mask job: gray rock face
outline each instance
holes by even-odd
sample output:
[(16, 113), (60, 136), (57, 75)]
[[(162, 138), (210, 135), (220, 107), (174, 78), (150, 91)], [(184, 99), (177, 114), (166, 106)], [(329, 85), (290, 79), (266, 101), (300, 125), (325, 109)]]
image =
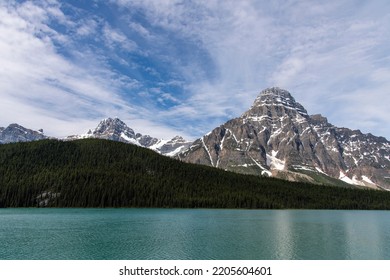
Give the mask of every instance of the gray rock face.
[(106, 139), (115, 141), (126, 142), (135, 142), (136, 140), (134, 131), (125, 124), (124, 122), (117, 118), (111, 119), (113, 118), (109, 118), (101, 121), (92, 134), (96, 138)]
[(148, 135), (143, 135), (139, 133), (137, 133), (136, 138), (140, 145), (144, 147), (149, 147), (153, 145), (154, 145), (159, 142), (159, 139), (152, 137)]
[(26, 142), (39, 140), (48, 138), (48, 137), (44, 135), (42, 130), (38, 131), (31, 130), (17, 124), (10, 124), (8, 127), (4, 128), (0, 128), (0, 144), (10, 143), (17, 142)]
[(336, 180), (341, 185), (345, 183), (376, 188), (380, 187), (390, 189), (390, 142), (384, 138), (362, 133), (345, 128), (338, 128), (330, 124), (325, 117), (318, 115), (309, 116), (303, 106), (296, 101), (288, 91), (277, 88), (263, 90), (256, 99), (251, 108), (238, 118), (231, 120), (198, 139), (185, 151), (179, 154), (178, 158), (184, 161), (212, 166), (246, 174), (273, 176), (290, 180), (305, 181), (327, 184), (335, 184)]

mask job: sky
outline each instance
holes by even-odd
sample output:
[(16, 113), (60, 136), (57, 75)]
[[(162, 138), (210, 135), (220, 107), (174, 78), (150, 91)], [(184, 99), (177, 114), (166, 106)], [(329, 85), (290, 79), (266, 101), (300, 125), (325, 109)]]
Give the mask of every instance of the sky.
[(0, 126), (5, 127), (14, 122), (35, 130), (44, 129), (45, 135), (59, 137), (83, 133), (96, 127), (101, 118), (118, 117), (137, 132), (168, 140), (178, 134), (190, 140), (198, 138), (218, 126), (248, 110), (261, 90), (275, 86), (288, 90), (311, 114), (321, 113), (334, 125), (390, 138), (390, 0), (361, 1), (357, 0), (299, 1), (286, 0), (264, 1), (206, 0), (202, 1), (156, 0), (76, 0), (64, 1), (52, 0), (24, 1), (2, 0), (0, 4)]

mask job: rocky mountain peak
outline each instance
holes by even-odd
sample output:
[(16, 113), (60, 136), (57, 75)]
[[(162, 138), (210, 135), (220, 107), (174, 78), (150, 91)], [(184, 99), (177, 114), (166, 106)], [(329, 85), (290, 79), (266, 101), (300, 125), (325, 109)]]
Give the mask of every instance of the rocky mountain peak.
[(133, 130), (127, 126), (124, 122), (117, 118), (108, 118), (102, 120), (93, 132), (93, 136), (100, 138), (105, 138), (110, 140), (119, 141), (127, 140), (131, 139), (135, 139), (135, 134)]
[(118, 130), (116, 131), (122, 130), (128, 128), (126, 124), (124, 122), (117, 118), (105, 118), (107, 119), (103, 119), (98, 125), (94, 131), (94, 133), (103, 133), (107, 131), (113, 131)]
[(258, 121), (260, 116), (262, 119), (267, 118), (271, 118), (287, 116), (294, 118), (298, 114), (302, 117), (307, 118), (308, 116), (307, 112), (302, 105), (295, 101), (294, 97), (286, 90), (277, 87), (273, 87), (264, 90), (258, 95), (250, 109), (241, 116), (253, 121)]
[(317, 182), (321, 184), (352, 184), (375, 188), (380, 187), (390, 189), (390, 142), (384, 138), (362, 133), (358, 130), (351, 130), (347, 128), (338, 128), (329, 123), (327, 119), (320, 114), (309, 116), (303, 106), (297, 102), (288, 91), (278, 88), (270, 88), (264, 90), (258, 95), (251, 108), (239, 117), (228, 121), (197, 140), (185, 151), (179, 154), (178, 158), (184, 161), (208, 165), (241, 173), (273, 176), (290, 180)]
[(0, 129), (0, 143), (22, 142), (32, 141), (44, 139), (48, 137), (43, 134), (43, 131), (37, 131), (29, 129), (26, 128), (18, 124), (14, 123), (8, 126), (8, 127)]
[(271, 87), (273, 88), (268, 88), (260, 92), (260, 93), (255, 100), (255, 104), (258, 102), (266, 102), (273, 103), (288, 102), (292, 101), (294, 104), (295, 100), (291, 94), (286, 90), (282, 89), (278, 87)]
[(149, 135), (143, 135), (139, 133), (137, 133), (136, 136), (137, 141), (142, 145), (140, 146), (149, 147), (153, 145), (154, 145), (159, 142), (159, 139), (153, 137)]

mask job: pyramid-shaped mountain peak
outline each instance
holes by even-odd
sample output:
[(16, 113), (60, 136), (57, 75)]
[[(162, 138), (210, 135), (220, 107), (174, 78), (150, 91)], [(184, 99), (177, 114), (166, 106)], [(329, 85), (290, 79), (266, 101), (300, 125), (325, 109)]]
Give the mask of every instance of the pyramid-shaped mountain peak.
[(101, 121), (100, 121), (99, 125), (110, 126), (120, 125), (124, 126), (126, 125), (123, 121), (118, 118), (112, 118), (108, 117), (110, 118), (106, 118)]
[(118, 118), (107, 118), (102, 120), (96, 128), (93, 133), (97, 138), (104, 138), (116, 141), (135, 139), (135, 135), (134, 131), (130, 128), (122, 121)]
[(294, 98), (289, 91), (276, 87), (271, 87), (273, 88), (268, 88), (260, 92), (250, 109), (242, 115), (242, 117), (255, 120), (261, 117), (267, 116), (271, 117), (283, 117), (285, 114), (293, 118), (298, 114), (306, 118), (308, 117), (307, 111), (305, 109), (300, 103), (296, 102)]

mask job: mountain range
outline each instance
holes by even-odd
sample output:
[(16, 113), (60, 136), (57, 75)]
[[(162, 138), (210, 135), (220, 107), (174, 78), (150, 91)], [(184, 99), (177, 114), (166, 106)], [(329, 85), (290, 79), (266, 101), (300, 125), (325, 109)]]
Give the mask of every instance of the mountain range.
[[(87, 133), (79, 135), (73, 135), (60, 139), (61, 140), (69, 141), (73, 140), (89, 138), (94, 138), (110, 140), (122, 142), (148, 148), (157, 152), (163, 155), (172, 157), (188, 147), (192, 142), (187, 141), (180, 136), (176, 136), (170, 140), (158, 139), (147, 135), (143, 135), (139, 133), (135, 133), (133, 129), (129, 128), (124, 122), (117, 118), (108, 118), (102, 120), (94, 130), (90, 129)], [(53, 137), (49, 137), (43, 134), (43, 130), (35, 131), (16, 124), (11, 124), (6, 128), (0, 128), (0, 144), (3, 144), (17, 142), (27, 142), (51, 138), (52, 139), (56, 139)]]
[[(297, 102), (288, 91), (275, 87), (264, 90), (258, 95), (250, 109), (237, 118), (230, 120), (193, 142), (186, 141), (182, 137), (177, 136), (170, 140), (164, 140), (136, 133), (118, 118), (110, 118), (102, 120), (94, 130), (90, 130), (85, 134), (68, 136), (62, 140), (71, 140), (87, 138), (107, 139), (132, 144), (151, 149), (163, 155), (174, 157), (185, 162), (194, 163), (211, 166), (239, 173), (275, 177), (293, 181), (302, 181), (320, 184), (369, 187), (369, 188), (390, 190), (390, 142), (385, 138), (363, 133), (359, 130), (337, 127), (329, 123), (327, 119), (321, 115), (309, 115), (303, 106)], [(5, 128), (0, 128), (0, 143), (32, 141), (48, 138), (42, 131), (32, 131), (14, 123)]]

